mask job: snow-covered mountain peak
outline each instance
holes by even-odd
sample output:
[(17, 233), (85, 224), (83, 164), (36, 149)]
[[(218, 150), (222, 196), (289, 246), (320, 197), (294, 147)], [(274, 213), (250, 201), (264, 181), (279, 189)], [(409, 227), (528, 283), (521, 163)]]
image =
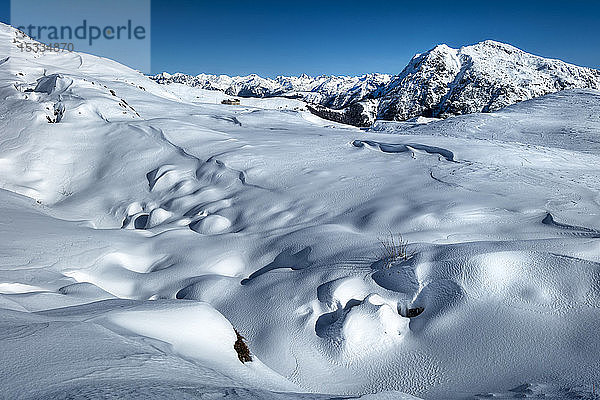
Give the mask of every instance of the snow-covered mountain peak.
[(395, 79), (401, 78), (400, 79), (410, 73), (421, 71), (429, 75), (441, 70), (443, 68), (447, 68), (458, 67), (460, 63), (458, 56), (458, 51), (449, 47), (445, 44), (441, 44), (424, 53), (421, 53), (414, 57), (405, 68)]
[(600, 89), (600, 72), (589, 68), (580, 67), (557, 60), (549, 59), (530, 54), (511, 45), (491, 40), (487, 40), (476, 44), (455, 49), (444, 45), (440, 45), (412, 59), (408, 66), (375, 96), (381, 101), (378, 111), (378, 119), (401, 121), (420, 116), (431, 117), (442, 117), (477, 112), (485, 112), (497, 110), (511, 104), (568, 88), (585, 88)]
[(472, 48), (491, 48), (511, 52), (515, 51), (525, 53), (524, 51), (518, 48), (507, 43), (497, 41), (489, 39), (482, 41), (474, 44), (461, 47), (461, 49)]
[(452, 48), (445, 44), (440, 44), (438, 45), (437, 45), (429, 51), (426, 53), (456, 53), (457, 51), (456, 49)]

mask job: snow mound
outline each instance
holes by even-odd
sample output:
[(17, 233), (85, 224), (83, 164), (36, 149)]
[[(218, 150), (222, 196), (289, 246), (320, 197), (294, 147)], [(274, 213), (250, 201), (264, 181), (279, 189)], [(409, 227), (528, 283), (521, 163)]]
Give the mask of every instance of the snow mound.
[(228, 230), (231, 226), (231, 221), (225, 217), (219, 215), (213, 214), (215, 215), (210, 215), (190, 225), (191, 229), (199, 233), (206, 234), (217, 234), (222, 233)]

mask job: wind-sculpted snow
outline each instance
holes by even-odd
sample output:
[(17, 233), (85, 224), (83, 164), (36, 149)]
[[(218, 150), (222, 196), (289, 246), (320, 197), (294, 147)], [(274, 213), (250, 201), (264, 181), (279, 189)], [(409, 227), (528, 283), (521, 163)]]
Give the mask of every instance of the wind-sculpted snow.
[[(297, 106), (296, 99), (257, 99), (238, 106), (217, 104), (224, 93), (162, 84), (109, 60), (76, 53), (35, 55), (14, 50), (13, 39), (29, 40), (8, 26), (0, 26), (0, 42), (8, 57), (0, 66), (0, 344), (6, 368), (0, 369), (0, 391), (6, 398), (117, 398), (412, 399), (510, 398), (516, 396), (591, 397), (592, 385), (600, 374), (600, 248), (599, 91), (567, 90), (510, 106), (500, 111), (434, 120), (378, 123), (368, 131), (324, 120)], [(380, 244), (391, 234), (407, 241), (406, 257), (391, 258)], [(252, 361), (241, 362), (239, 339), (248, 347)]]
[(365, 146), (373, 147), (387, 153), (397, 153), (412, 152), (414, 158), (414, 152), (419, 150), (424, 151), (430, 154), (438, 154), (449, 161), (454, 161), (454, 156), (452, 152), (448, 150), (436, 147), (417, 144), (400, 144), (396, 143), (392, 144), (388, 143), (384, 143), (368, 140), (354, 140), (351, 145), (359, 148)]

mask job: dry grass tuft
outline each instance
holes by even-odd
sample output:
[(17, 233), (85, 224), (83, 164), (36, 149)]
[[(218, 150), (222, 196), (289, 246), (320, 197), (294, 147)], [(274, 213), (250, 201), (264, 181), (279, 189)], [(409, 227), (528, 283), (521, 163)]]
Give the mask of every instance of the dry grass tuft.
[(390, 231), (388, 237), (379, 240), (383, 250), (383, 259), (385, 263), (387, 268), (389, 268), (393, 262), (407, 260), (411, 257), (412, 254), (409, 254), (407, 248), (409, 242), (404, 240), (401, 234), (394, 234)]

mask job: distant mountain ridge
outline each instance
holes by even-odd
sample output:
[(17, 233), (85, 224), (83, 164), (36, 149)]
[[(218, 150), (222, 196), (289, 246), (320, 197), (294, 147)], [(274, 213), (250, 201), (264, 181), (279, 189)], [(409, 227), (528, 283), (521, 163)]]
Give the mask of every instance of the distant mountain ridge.
[(278, 77), (274, 79), (262, 78), (256, 75), (237, 77), (209, 75), (203, 74), (196, 76), (162, 73), (151, 78), (165, 84), (176, 82), (211, 90), (221, 90), (230, 95), (248, 97), (292, 96), (302, 99), (309, 104), (308, 109), (321, 117), (358, 126), (370, 126), (376, 119), (402, 121), (421, 116), (441, 118), (469, 113), (494, 111), (525, 100), (566, 89), (583, 88), (600, 90), (600, 71), (534, 55), (504, 43), (488, 40), (470, 46), (454, 49), (442, 44), (424, 53), (415, 55), (399, 75), (392, 76), (381, 74), (369, 74), (357, 77), (320, 76)]
[(178, 73), (172, 74), (164, 72), (150, 78), (162, 84), (179, 83), (210, 90), (220, 90), (231, 96), (250, 97), (270, 97), (279, 96), (300, 98), (308, 103), (318, 104), (335, 109), (341, 109), (364, 98), (376, 90), (385, 86), (391, 79), (390, 75), (374, 73), (356, 77), (342, 76), (325, 76), (311, 77), (304, 74), (297, 77), (279, 76), (274, 79), (264, 78), (254, 74), (246, 76), (236, 76), (200, 74), (195, 76)]

